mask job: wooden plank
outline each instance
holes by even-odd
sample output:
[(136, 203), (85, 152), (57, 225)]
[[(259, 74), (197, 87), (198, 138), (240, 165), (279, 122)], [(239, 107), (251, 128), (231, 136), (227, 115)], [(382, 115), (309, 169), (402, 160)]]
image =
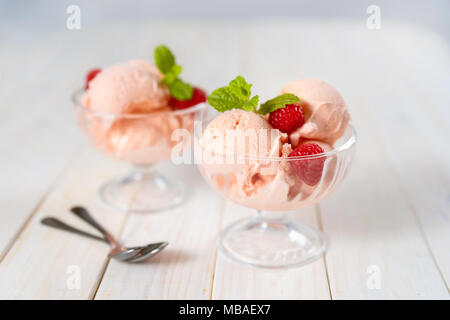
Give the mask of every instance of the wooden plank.
[[(444, 108), (441, 102), (450, 99), (450, 92), (446, 89), (450, 84), (450, 79), (443, 79), (443, 75), (439, 72), (425, 72), (419, 68), (425, 66), (421, 64), (395, 63), (391, 60), (385, 64), (396, 76), (385, 79), (383, 88), (379, 95), (386, 95), (398, 92), (408, 92), (404, 94), (394, 94), (395, 109), (389, 105), (377, 100), (379, 107), (377, 113), (372, 109), (368, 109), (370, 117), (377, 119), (378, 130), (385, 145), (388, 157), (401, 181), (413, 211), (419, 220), (420, 225), (435, 260), (448, 288), (450, 281), (450, 257), (449, 253), (450, 237), (450, 206), (449, 197), (450, 175), (450, 143), (450, 122), (447, 116), (448, 108)], [(428, 59), (435, 62), (425, 67), (440, 71), (441, 64), (436, 64), (443, 49), (439, 43), (428, 41), (434, 37), (423, 37), (428, 40), (427, 53)], [(394, 48), (399, 58), (401, 55), (392, 38), (385, 38), (386, 43)], [(428, 74), (425, 87), (422, 77), (413, 77), (414, 74)], [(424, 51), (413, 52), (408, 56), (412, 57), (424, 54)], [(412, 48), (411, 44), (402, 43), (405, 48)], [(411, 38), (401, 37), (402, 40), (408, 39), (413, 42)], [(442, 83), (447, 83), (447, 87), (442, 87)], [(406, 60), (416, 62), (416, 59)], [(446, 52), (450, 56), (450, 49)], [(374, 68), (380, 67), (373, 64)], [(392, 136), (396, 137), (395, 141)]]
[[(364, 88), (357, 83), (348, 82), (345, 87), (351, 94), (346, 96), (354, 121), (359, 133), (356, 160), (349, 178), (335, 195), (324, 201), (321, 205), (323, 216), (324, 230), (331, 236), (332, 246), (327, 256), (331, 287), (333, 298), (341, 299), (354, 298), (448, 298), (448, 291), (422, 232), (422, 227), (418, 222), (415, 215), (416, 208), (411, 204), (411, 200), (405, 192), (405, 186), (397, 169), (404, 166), (403, 177), (409, 174), (424, 194), (430, 194), (429, 184), (423, 184), (422, 166), (417, 166), (415, 154), (417, 150), (411, 142), (417, 142), (414, 127), (407, 124), (415, 112), (401, 108), (402, 98), (410, 93), (398, 83), (403, 80), (389, 68), (396, 61), (390, 61), (389, 48), (382, 37), (396, 37), (392, 29), (389, 33), (377, 34), (359, 33), (351, 34), (352, 38), (367, 37), (366, 43), (355, 40), (355, 46), (350, 49), (343, 45), (344, 37), (349, 37), (349, 33), (341, 32), (341, 36), (328, 37), (329, 45), (335, 48), (335, 58), (343, 62), (335, 68), (335, 72), (346, 72), (342, 68), (347, 62), (352, 64), (352, 78), (365, 80)], [(434, 169), (433, 178), (444, 172), (437, 165)], [(374, 277), (379, 279), (380, 288), (374, 288), (373, 283)], [(385, 68), (391, 70), (389, 76), (378, 73)], [(409, 186), (408, 190), (420, 191), (416, 188)], [(443, 180), (433, 180), (442, 186)], [(362, 57), (372, 57), (370, 62)], [(420, 202), (425, 203), (423, 197)]]
[(96, 295), (95, 299), (209, 299), (211, 295), (211, 288), (214, 272), (216, 253), (216, 240), (218, 233), (220, 214), (223, 200), (210, 189), (202, 180), (195, 167), (183, 165), (177, 166), (167, 163), (165, 167), (169, 168), (172, 176), (185, 182), (191, 193), (185, 203), (179, 207), (153, 214), (145, 215), (134, 214), (129, 217), (122, 238), (124, 243), (131, 245), (141, 245), (152, 241), (169, 241), (169, 246), (157, 256), (147, 262), (136, 264), (128, 264), (111, 261)]
[[(330, 299), (330, 295), (325, 267), (323, 259), (320, 259), (306, 266), (299, 268), (277, 269), (264, 269), (238, 263), (231, 260), (221, 253), (219, 253), (215, 272), (214, 283), (213, 299)], [(249, 209), (238, 205), (231, 202), (227, 202), (226, 209), (224, 213), (222, 227), (223, 228), (234, 221), (255, 214), (254, 210)], [(298, 221), (304, 222), (319, 228), (318, 222), (316, 218), (316, 211), (314, 207), (310, 207), (299, 211), (292, 219)]]
[[(85, 151), (75, 160), (23, 231), (0, 265), (0, 298), (9, 299), (86, 299), (92, 297), (102, 276), (104, 267), (108, 261), (107, 255), (109, 248), (106, 244), (40, 225), (41, 218), (45, 216), (54, 216), (86, 230), (93, 230), (68, 212), (71, 206), (80, 204), (88, 207), (96, 218), (109, 230), (117, 236), (127, 215), (116, 213), (101, 204), (97, 197), (97, 189), (104, 180), (124, 169), (123, 165), (108, 161), (94, 150), (89, 149)], [(80, 288), (74, 279), (80, 275)]]

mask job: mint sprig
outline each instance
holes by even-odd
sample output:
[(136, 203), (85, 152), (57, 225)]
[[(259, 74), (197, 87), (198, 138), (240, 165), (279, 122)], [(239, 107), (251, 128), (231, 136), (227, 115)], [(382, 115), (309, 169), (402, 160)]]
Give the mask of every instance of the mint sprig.
[(234, 80), (230, 81), (229, 86), (229, 88), (234, 95), (243, 100), (248, 100), (250, 96), (252, 84), (247, 83), (245, 79), (241, 76), (237, 76)]
[(191, 99), (193, 94), (193, 89), (191, 85), (183, 81), (179, 76), (182, 71), (182, 67), (176, 64), (174, 56), (168, 47), (161, 45), (156, 47), (154, 53), (154, 60), (156, 65), (160, 71), (163, 75), (162, 82), (168, 85), (170, 93), (175, 99), (183, 101)]
[(230, 82), (228, 86), (219, 88), (215, 90), (209, 95), (208, 100), (209, 104), (213, 107), (220, 112), (235, 109), (242, 109), (248, 111), (255, 110), (258, 105), (259, 99), (257, 95), (251, 98), (250, 97), (252, 84), (247, 83), (242, 76), (239, 76)]
[(296, 96), (289, 93), (278, 96), (265, 102), (258, 108), (259, 96), (257, 95), (250, 98), (252, 84), (247, 83), (245, 79), (241, 76), (237, 76), (234, 80), (230, 81), (229, 85), (215, 90), (209, 95), (208, 100), (209, 104), (214, 107), (217, 111), (222, 112), (234, 109), (239, 109), (247, 111), (252, 111), (259, 114), (266, 114), (281, 108), (283, 108), (288, 104), (299, 102), (301, 100)]

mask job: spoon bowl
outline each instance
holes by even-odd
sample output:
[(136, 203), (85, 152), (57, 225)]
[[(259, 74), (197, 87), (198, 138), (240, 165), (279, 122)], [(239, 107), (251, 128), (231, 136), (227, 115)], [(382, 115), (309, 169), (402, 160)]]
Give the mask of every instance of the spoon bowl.
[(156, 243), (151, 243), (145, 246), (138, 247), (126, 248), (126, 250), (116, 253), (112, 253), (112, 252), (108, 255), (112, 258), (122, 261), (131, 262), (137, 262), (145, 260), (149, 257), (153, 256), (165, 248), (170, 243), (166, 242), (158, 242)]
[(168, 242), (161, 242), (149, 244), (145, 246), (132, 247), (118, 253), (110, 254), (110, 257), (121, 261), (132, 262), (139, 262), (145, 260), (149, 257), (155, 255), (159, 252), (163, 250), (168, 244)]

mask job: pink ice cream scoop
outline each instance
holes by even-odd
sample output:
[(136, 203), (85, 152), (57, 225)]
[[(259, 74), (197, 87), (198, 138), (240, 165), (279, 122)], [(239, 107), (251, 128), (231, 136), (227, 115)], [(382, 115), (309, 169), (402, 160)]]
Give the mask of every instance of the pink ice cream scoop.
[(179, 141), (172, 140), (172, 134), (174, 130), (182, 128), (192, 133), (193, 122), (193, 118), (191, 114), (179, 115), (174, 115), (169, 108), (163, 112), (157, 113), (147, 116), (133, 119), (123, 118), (115, 121), (109, 129), (106, 136), (105, 150), (119, 159), (136, 164), (151, 164), (168, 159), (171, 155), (172, 149)]
[(300, 79), (286, 85), (279, 94), (290, 93), (297, 95), (300, 99), (305, 119), (305, 124), (290, 134), (290, 140), (293, 146), (297, 146), (301, 138), (324, 141), (331, 145), (343, 135), (350, 120), (350, 116), (345, 103), (342, 97), (337, 90), (327, 83), (321, 80), (315, 79)]
[(127, 62), (109, 67), (101, 71), (89, 84), (89, 88), (86, 92), (82, 103), (87, 107), (99, 111), (119, 114), (128, 113), (148, 113), (167, 106), (170, 95), (168, 88), (164, 85), (160, 83), (162, 76), (155, 66), (144, 61), (136, 60), (132, 60)]
[(203, 134), (201, 142), (203, 147), (207, 150), (216, 154), (234, 154), (246, 157), (263, 157), (272, 156), (276, 157), (280, 156), (281, 144), (287, 140), (287, 135), (278, 130), (271, 127), (267, 120), (255, 113), (234, 109), (236, 110), (226, 111), (210, 122)]

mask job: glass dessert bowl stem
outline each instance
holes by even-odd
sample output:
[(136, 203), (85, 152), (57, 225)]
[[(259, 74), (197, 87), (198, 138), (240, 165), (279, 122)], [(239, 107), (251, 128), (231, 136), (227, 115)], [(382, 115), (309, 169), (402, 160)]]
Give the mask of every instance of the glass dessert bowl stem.
[(107, 205), (118, 210), (130, 212), (152, 212), (170, 208), (178, 205), (185, 199), (185, 190), (183, 184), (177, 180), (173, 180), (163, 175), (156, 170), (153, 165), (133, 165), (129, 173), (122, 177), (107, 182), (99, 189), (99, 198)]
[(281, 211), (265, 211), (257, 210), (255, 216), (239, 220), (228, 226), (223, 230), (219, 238), (218, 243), (220, 250), (228, 257), (238, 262), (249, 264), (260, 267), (275, 268), (295, 267), (307, 264), (321, 257), (327, 247), (328, 242), (325, 235), (313, 227), (293, 220), (290, 217), (292, 213)]

